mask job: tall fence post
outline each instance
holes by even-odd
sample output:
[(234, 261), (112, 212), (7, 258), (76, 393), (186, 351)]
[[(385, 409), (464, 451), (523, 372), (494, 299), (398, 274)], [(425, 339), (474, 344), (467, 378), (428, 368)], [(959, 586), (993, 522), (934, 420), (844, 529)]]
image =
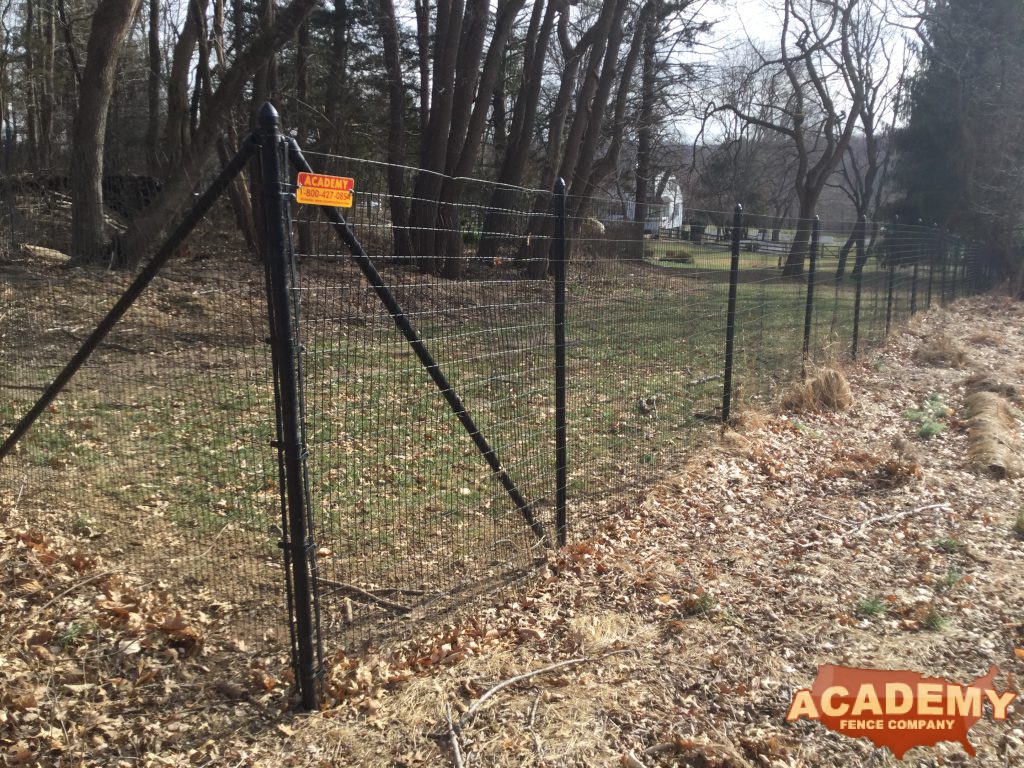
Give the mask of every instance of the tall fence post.
[(910, 256), (913, 260), (912, 269), (912, 283), (910, 307), (910, 313), (912, 317), (917, 311), (918, 287), (918, 281), (920, 262), (920, 254), (917, 249), (913, 249)]
[(940, 297), (940, 306), (944, 307), (947, 303), (946, 298), (947, 263), (948, 259), (948, 241), (944, 232), (941, 237), (941, 246), (938, 254), (941, 262), (941, 269), (939, 289)]
[(890, 334), (891, 326), (894, 296), (895, 278), (895, 264), (890, 253), (889, 258), (887, 282), (887, 304), (886, 309), (885, 332), (886, 338)]
[(731, 411), (736, 312), (738, 287), (739, 263), (741, 240), (741, 232), (743, 224), (743, 210), (741, 204), (737, 204), (735, 208), (732, 231), (732, 239), (729, 292), (727, 316), (726, 343), (722, 416), (723, 423), (728, 423)]
[(928, 311), (932, 306), (934, 267), (937, 255), (941, 249), (941, 235), (937, 223), (933, 225), (934, 231), (930, 249), (924, 245), (926, 238), (922, 232), (922, 244), (920, 248), (922, 255), (927, 251), (931, 251), (928, 260), (927, 306)]
[(957, 242), (956, 255), (953, 264), (952, 286), (951, 295), (952, 293), (951, 302), (955, 302), (957, 298), (962, 260), (962, 243)]
[(563, 178), (558, 178), (554, 189), (555, 225), (554, 257), (553, 261), (555, 289), (554, 301), (555, 377), (555, 423), (556, 517), (557, 539), (559, 547), (566, 546), (568, 529), (567, 520), (567, 402), (566, 379), (566, 336), (567, 220), (566, 184)]
[(301, 352), (295, 326), (293, 295), (293, 274), (285, 222), (284, 188), (281, 182), (282, 139), (278, 114), (269, 102), (263, 105), (259, 114), (262, 220), (264, 229), (263, 256), (266, 268), (272, 357), (276, 385), (278, 440), (274, 443), (284, 470), (284, 486), (281, 490), (286, 503), (288, 540), (282, 546), (291, 581), (290, 607), (293, 613), (293, 662), (303, 709), (317, 709), (319, 697), (318, 685), (319, 669), (317, 630), (314, 621), (314, 592), (312, 559), (316, 557), (308, 506), (307, 454), (302, 419), (302, 396), (298, 359)]
[(865, 266), (865, 240), (866, 216), (862, 216), (857, 222), (855, 231), (856, 253), (856, 263), (861, 266), (857, 271), (854, 310), (854, 321), (852, 337), (852, 359), (856, 360), (858, 355), (863, 279), (863, 274)]
[(806, 377), (806, 367), (810, 351), (810, 346), (813, 316), (816, 268), (820, 239), (820, 216), (815, 216), (812, 227), (806, 303), (803, 344), (803, 372)]

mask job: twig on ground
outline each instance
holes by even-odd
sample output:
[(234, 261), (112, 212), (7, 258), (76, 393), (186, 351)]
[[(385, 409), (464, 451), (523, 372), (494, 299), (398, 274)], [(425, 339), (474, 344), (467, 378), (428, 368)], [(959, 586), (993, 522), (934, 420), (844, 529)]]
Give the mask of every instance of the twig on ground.
[(460, 729), (463, 722), (472, 718), (484, 703), (500, 691), (516, 683), (550, 672), (570, 666), (599, 661), (614, 655), (620, 655), (626, 653), (634, 653), (634, 649), (620, 649), (595, 657), (582, 657), (561, 661), (505, 680), (497, 684), (484, 693), (459, 719), (456, 723), (456, 727)]
[[(114, 574), (114, 571), (104, 571), (81, 581), (77, 582), (60, 593), (38, 608), (35, 612), (40, 613), (44, 611), (60, 599), (77, 590), (93, 582)], [(5, 643), (10, 641), (20, 630), (24, 628), (26, 622), (21, 622), (8, 632)]]
[(464, 764), (462, 758), (460, 745), (457, 733), (451, 715), (451, 711), (449, 706), (446, 702), (445, 707), (445, 713), (448, 726), (448, 737), (452, 748), (453, 758), (453, 763), (456, 768), (463, 768)]
[(412, 611), (412, 608), (406, 605), (392, 601), (356, 586), (342, 582), (324, 578), (318, 578), (319, 585), (331, 587), (342, 592), (346, 592), (356, 597), (362, 598), (366, 601), (373, 603), (397, 613), (408, 613)]
[(864, 521), (856, 528), (850, 530), (843, 534), (842, 538), (864, 532), (869, 527), (882, 523), (893, 522), (922, 512), (939, 509), (946, 509), (950, 507), (947, 503), (942, 503), (904, 510), (900, 512), (873, 518)]
[(533, 738), (538, 764), (544, 763), (543, 748), (538, 732), (534, 729), (534, 724), (538, 705), (542, 695), (539, 690), (528, 712), (526, 727), (531, 734)]

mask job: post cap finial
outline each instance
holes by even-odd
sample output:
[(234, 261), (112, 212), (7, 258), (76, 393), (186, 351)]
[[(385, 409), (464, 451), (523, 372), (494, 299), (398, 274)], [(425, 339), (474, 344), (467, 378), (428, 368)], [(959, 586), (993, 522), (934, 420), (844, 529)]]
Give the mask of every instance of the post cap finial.
[(737, 202), (734, 211), (736, 213), (742, 213), (743, 211), (743, 207), (741, 203)]
[(258, 114), (258, 122), (261, 129), (265, 130), (270, 130), (280, 125), (279, 114), (271, 102), (267, 100), (260, 108)]

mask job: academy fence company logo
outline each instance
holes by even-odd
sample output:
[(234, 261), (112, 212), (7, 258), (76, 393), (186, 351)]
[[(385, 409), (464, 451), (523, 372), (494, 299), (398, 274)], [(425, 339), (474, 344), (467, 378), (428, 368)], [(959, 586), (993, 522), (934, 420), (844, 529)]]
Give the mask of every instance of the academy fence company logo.
[(909, 750), (918, 746), (933, 746), (944, 741), (959, 742), (971, 757), (976, 752), (967, 737), (969, 731), (983, 716), (984, 703), (989, 703), (994, 721), (1005, 721), (1010, 703), (1018, 696), (1014, 691), (999, 692), (994, 687), (994, 680), (1000, 671), (993, 665), (987, 674), (966, 686), (908, 671), (869, 670), (822, 664), (812, 687), (796, 692), (786, 717), (787, 722), (794, 722), (803, 717), (820, 722), (831, 730), (852, 738), (867, 738), (877, 747), (889, 747), (898, 760)]

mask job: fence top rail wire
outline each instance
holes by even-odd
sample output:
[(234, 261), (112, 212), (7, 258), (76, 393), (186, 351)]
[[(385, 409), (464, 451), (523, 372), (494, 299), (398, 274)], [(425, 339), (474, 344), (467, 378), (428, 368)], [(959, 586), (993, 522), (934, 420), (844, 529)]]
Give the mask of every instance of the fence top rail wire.
[(302, 153), (308, 157), (319, 157), (346, 162), (377, 166), (383, 168), (397, 168), (419, 174), (427, 174), (440, 178), (455, 181), (463, 181), (479, 183), (525, 193), (551, 195), (551, 190), (525, 187), (507, 184), (492, 180), (484, 179), (477, 177), (451, 176), (442, 172), (411, 166), (329, 153), (320, 152), (304, 149)]

